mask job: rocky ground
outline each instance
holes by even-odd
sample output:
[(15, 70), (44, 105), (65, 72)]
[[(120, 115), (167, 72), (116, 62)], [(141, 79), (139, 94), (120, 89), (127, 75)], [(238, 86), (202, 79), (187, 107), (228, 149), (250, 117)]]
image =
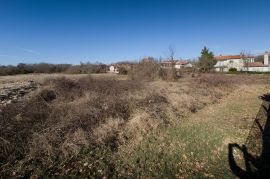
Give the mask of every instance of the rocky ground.
[(39, 86), (39, 84), (34, 82), (34, 81), (26, 81), (22, 82), (17, 82), (4, 84), (0, 86), (0, 107), (4, 107), (9, 104), (13, 102), (17, 102), (21, 100), (25, 95), (38, 88)]

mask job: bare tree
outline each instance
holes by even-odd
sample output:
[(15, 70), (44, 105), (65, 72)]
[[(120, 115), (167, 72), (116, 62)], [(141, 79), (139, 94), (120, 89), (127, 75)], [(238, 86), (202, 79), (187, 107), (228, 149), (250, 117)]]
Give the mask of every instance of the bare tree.
[(247, 52), (243, 50), (240, 54), (241, 58), (243, 61), (244, 68), (247, 74), (249, 71), (249, 65), (251, 61), (250, 62), (250, 57), (251, 57), (250, 53), (247, 53)]
[(175, 47), (172, 45), (170, 45), (169, 48), (169, 59), (171, 63), (171, 65), (172, 71), (174, 69), (175, 61), (174, 62), (175, 56)]
[(168, 51), (168, 57), (171, 65), (171, 69), (172, 70), (168, 71), (167, 76), (167, 80), (174, 81), (176, 78), (175, 62), (175, 47), (172, 45), (170, 45)]

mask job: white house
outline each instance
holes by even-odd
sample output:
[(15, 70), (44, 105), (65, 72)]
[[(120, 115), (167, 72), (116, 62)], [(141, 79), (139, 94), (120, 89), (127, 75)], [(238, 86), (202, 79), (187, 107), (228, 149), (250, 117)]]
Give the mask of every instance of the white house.
[(108, 73), (119, 73), (117, 67), (112, 65), (109, 67), (109, 69)]
[(247, 63), (244, 65), (244, 67), (247, 71), (258, 72), (268, 72), (270, 71), (269, 58), (269, 53), (266, 51), (264, 55), (264, 60), (263, 62), (259, 62)]
[(236, 55), (222, 56), (222, 55), (215, 57), (215, 59), (217, 62), (215, 66), (214, 67), (216, 71), (221, 72), (226, 72), (230, 70), (228, 69), (234, 68), (238, 70), (236, 71), (247, 71), (262, 72), (266, 72), (270, 71), (269, 62), (269, 53), (267, 52), (265, 52), (264, 57), (264, 62), (254, 62), (255, 58), (254, 56)]
[(174, 66), (174, 68), (179, 69), (188, 67), (192, 67), (192, 64), (190, 62), (183, 60), (174, 60), (172, 64), (172, 61), (168, 60), (169, 61), (162, 61), (161, 63), (161, 67), (164, 68), (171, 68), (173, 64)]
[(180, 60), (175, 63), (175, 68), (180, 69), (181, 68), (192, 67), (192, 64), (190, 62), (186, 61), (184, 61)]

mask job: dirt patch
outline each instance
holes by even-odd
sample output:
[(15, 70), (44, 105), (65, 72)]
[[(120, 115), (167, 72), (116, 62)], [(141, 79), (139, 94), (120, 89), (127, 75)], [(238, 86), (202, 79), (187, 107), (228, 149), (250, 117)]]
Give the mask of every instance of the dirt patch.
[(35, 90), (39, 87), (39, 84), (38, 84), (33, 81), (29, 81), (27, 82), (23, 82), (11, 83), (3, 85), (0, 88), (0, 108), (5, 106), (13, 102), (16, 102), (21, 101), (22, 98), (27, 94)]

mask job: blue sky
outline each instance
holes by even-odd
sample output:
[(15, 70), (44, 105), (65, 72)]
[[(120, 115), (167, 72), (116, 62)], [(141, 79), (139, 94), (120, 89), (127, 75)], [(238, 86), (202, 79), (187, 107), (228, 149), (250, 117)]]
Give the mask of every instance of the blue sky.
[(253, 53), (261, 53), (270, 48), (270, 0), (264, 0), (170, 0), (76, 0), (72, 1), (66, 0), (0, 0), (0, 64), (16, 64), (20, 62), (29, 63), (47, 62), (52, 63), (68, 63), (77, 64), (81, 61), (99, 62), (108, 63), (126, 60), (137, 60), (145, 56), (166, 57), (169, 45), (173, 45), (176, 50), (176, 58), (194, 58), (199, 56), (201, 50), (205, 45), (217, 55), (222, 54), (237, 54), (244, 50)]

